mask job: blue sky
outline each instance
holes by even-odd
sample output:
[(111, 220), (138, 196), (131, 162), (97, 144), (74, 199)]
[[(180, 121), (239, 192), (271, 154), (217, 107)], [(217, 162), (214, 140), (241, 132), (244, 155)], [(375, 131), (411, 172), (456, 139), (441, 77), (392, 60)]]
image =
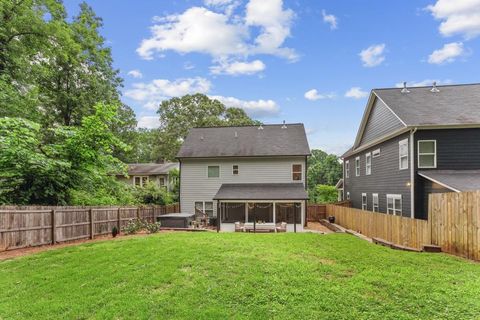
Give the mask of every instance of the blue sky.
[[(158, 124), (156, 113), (158, 103), (173, 96), (199, 91), (219, 99), (228, 105), (242, 107), (252, 116), (266, 123), (301, 122), (306, 125), (310, 146), (340, 155), (352, 144), (360, 122), (369, 92), (372, 88), (393, 87), (405, 80), (412, 85), (430, 84), (434, 80), (444, 84), (478, 82), (479, 66), (480, 0), (387, 1), (383, 0), (321, 1), (258, 0), (138, 1), (116, 0), (86, 0), (104, 21), (103, 35), (112, 49), (115, 64), (124, 79), (123, 100), (134, 109), (141, 126), (152, 127)], [(69, 16), (78, 12), (79, 0), (65, 0)]]

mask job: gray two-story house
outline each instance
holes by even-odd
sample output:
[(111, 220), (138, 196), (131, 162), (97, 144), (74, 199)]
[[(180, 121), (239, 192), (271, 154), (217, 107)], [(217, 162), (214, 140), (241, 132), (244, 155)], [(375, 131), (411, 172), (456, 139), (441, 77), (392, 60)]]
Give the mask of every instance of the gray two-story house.
[(236, 223), (246, 223), (257, 222), (273, 224), (287, 223), (287, 231), (301, 231), (304, 225), (307, 199), (306, 184), (307, 157), (310, 152), (303, 124), (282, 124), (276, 125), (192, 128), (183, 143), (177, 157), (180, 164), (180, 201), (181, 211), (187, 213), (202, 212), (212, 217), (216, 217), (222, 231), (233, 231)]
[(430, 193), (480, 190), (480, 84), (454, 85), (438, 86), (434, 85), (429, 87), (375, 89), (371, 91), (365, 112), (353, 147), (342, 156), (344, 165), (343, 184), (343, 199), (351, 201), (353, 207), (367, 210), (415, 218), (428, 218), (428, 197)]

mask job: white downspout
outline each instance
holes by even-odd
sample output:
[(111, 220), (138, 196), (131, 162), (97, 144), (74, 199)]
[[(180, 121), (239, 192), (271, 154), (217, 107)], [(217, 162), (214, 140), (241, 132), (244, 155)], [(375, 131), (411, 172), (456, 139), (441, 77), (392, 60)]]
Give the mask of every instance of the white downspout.
[(411, 131), (410, 136), (410, 167), (411, 175), (410, 179), (411, 199), (411, 218), (414, 218), (415, 197), (415, 186), (414, 171), (415, 173), (414, 166), (415, 162), (414, 151), (414, 134), (416, 133), (417, 129), (416, 127)]

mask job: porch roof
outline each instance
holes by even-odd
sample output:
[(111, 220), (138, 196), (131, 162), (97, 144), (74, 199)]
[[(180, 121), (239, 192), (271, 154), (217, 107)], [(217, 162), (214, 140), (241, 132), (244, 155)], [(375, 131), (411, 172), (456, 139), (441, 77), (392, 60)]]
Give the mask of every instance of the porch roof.
[(214, 196), (214, 200), (308, 200), (308, 195), (302, 183), (245, 183), (243, 184), (222, 184), (216, 195)]
[(425, 170), (423, 171), (419, 171), (418, 174), (423, 177), (441, 185), (447, 188), (457, 192), (469, 191), (473, 191), (480, 190), (480, 170)]

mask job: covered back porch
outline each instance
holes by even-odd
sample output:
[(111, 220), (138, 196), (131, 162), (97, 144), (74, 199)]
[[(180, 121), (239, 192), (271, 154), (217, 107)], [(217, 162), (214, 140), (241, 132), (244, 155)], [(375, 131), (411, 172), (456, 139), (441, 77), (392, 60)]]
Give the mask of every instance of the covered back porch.
[(217, 202), (217, 231), (258, 232), (293, 232), (302, 231), (305, 221), (306, 203), (308, 196), (302, 183), (281, 183), (276, 184), (223, 184), (214, 198)]

